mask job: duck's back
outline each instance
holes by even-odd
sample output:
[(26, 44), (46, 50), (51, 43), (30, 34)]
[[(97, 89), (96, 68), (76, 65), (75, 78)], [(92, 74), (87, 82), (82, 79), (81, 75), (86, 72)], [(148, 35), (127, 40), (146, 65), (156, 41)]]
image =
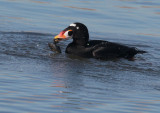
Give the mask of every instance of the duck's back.
[(133, 57), (134, 57), (135, 54), (139, 53), (143, 53), (146, 51), (142, 51), (135, 49), (137, 48), (131, 47), (129, 47), (125, 45), (123, 45), (116, 43), (106, 41), (96, 40), (92, 40), (88, 42), (85, 46), (79, 45), (72, 43), (69, 44), (66, 50), (66, 53), (73, 54), (84, 57), (91, 57), (99, 59), (106, 59), (121, 58), (125, 58), (129, 59)]
[(145, 53), (145, 51), (141, 51), (135, 48), (136, 47), (131, 47), (124, 45), (116, 43), (105, 41), (101, 41), (101, 42), (96, 40), (94, 41), (94, 40), (89, 42), (92, 44), (96, 43), (98, 44), (95, 44), (94, 49), (92, 53), (93, 53), (93, 57), (96, 58), (101, 59), (105, 59), (120, 58), (125, 58), (129, 59), (134, 57), (134, 55), (136, 55), (138, 53)]

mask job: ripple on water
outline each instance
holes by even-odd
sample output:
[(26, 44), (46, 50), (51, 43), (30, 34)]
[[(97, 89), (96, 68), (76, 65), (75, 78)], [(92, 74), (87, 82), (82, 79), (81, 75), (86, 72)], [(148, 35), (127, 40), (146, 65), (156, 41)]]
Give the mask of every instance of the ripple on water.
[[(159, 91), (160, 87), (159, 82), (160, 65), (159, 58), (159, 38), (156, 38), (159, 34), (157, 23), (159, 22), (158, 14), (159, 10), (158, 4), (154, 1), (121, 0), (113, 1), (114, 0), (100, 1), (81, 1), (63, 0), (49, 1), (34, 0), (24, 1), (14, 0), (6, 1), (2, 0), (0, 10), (0, 22), (1, 20), (0, 30), (7, 31), (16, 31), (16, 32), (0, 32), (0, 86), (0, 112), (13, 112), (17, 113), (28, 112), (48, 113), (52, 112), (79, 113), (86, 113), (90, 112), (95, 113), (118, 112), (159, 112)], [(118, 59), (109, 61), (104, 61), (93, 59), (87, 59), (65, 54), (64, 52), (66, 47), (69, 42), (64, 42), (60, 43), (62, 50), (62, 54), (56, 54), (48, 49), (48, 43), (53, 41), (51, 40), (55, 34), (48, 34), (48, 32), (56, 33), (64, 29), (64, 27), (76, 20), (85, 23), (89, 28), (92, 39), (108, 40), (136, 47), (149, 52), (143, 55), (137, 55), (134, 62), (122, 59)], [(30, 31), (32, 32), (18, 32), (17, 31)]]

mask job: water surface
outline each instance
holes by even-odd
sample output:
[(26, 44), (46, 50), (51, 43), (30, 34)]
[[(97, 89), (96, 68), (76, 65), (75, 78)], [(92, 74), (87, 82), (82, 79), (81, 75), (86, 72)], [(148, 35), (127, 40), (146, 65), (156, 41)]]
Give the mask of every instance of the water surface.
[[(156, 1), (146, 0), (136, 1), (138, 0), (104, 0), (100, 1), (96, 0), (93, 1), (89, 0), (52, 0), (0, 0), (0, 85), (0, 112), (5, 113), (45, 113), (57, 113), (61, 112), (68, 113), (107, 113), (105, 112), (114, 113), (133, 113), (137, 112), (148, 113), (155, 113), (160, 111), (160, 98), (159, 94), (160, 90), (160, 86), (159, 82), (160, 64), (159, 58), (160, 58), (159, 20), (160, 14), (160, 2)], [(123, 59), (108, 61), (104, 61), (93, 59), (87, 59), (69, 55), (64, 53), (65, 48), (70, 41), (61, 42), (62, 54), (57, 54), (51, 51), (48, 47), (48, 43), (52, 41), (53, 37), (75, 20), (81, 22), (87, 25), (89, 29), (91, 39), (98, 39), (121, 43), (138, 48), (149, 52), (143, 55), (137, 55), (134, 62)]]

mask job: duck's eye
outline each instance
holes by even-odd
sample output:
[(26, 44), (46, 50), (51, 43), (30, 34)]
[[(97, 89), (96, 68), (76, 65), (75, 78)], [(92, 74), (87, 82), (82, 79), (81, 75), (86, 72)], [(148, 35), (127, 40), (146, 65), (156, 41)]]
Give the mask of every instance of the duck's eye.
[(73, 35), (73, 31), (69, 31), (71, 30), (67, 31), (63, 34), (67, 37), (71, 37)]
[(69, 31), (68, 34), (68, 36), (72, 36), (73, 35), (73, 31)]

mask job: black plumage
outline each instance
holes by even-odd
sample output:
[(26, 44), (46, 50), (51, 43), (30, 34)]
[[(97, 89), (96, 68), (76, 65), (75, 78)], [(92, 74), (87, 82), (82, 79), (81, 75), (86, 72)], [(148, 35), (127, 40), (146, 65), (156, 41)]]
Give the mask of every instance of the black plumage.
[(146, 52), (144, 51), (139, 50), (134, 47), (129, 47), (125, 45), (120, 44), (107, 41), (99, 40), (89, 40), (89, 35), (87, 27), (84, 24), (80, 23), (73, 23), (75, 24), (71, 25), (62, 31), (65, 31), (63, 32), (70, 30), (73, 32), (73, 37), (72, 35), (73, 40), (67, 47), (65, 52), (69, 54), (71, 54), (78, 55), (78, 56), (90, 58), (103, 59), (108, 60), (106, 59), (123, 58), (130, 59), (134, 57), (136, 54), (141, 53), (141, 54)]

